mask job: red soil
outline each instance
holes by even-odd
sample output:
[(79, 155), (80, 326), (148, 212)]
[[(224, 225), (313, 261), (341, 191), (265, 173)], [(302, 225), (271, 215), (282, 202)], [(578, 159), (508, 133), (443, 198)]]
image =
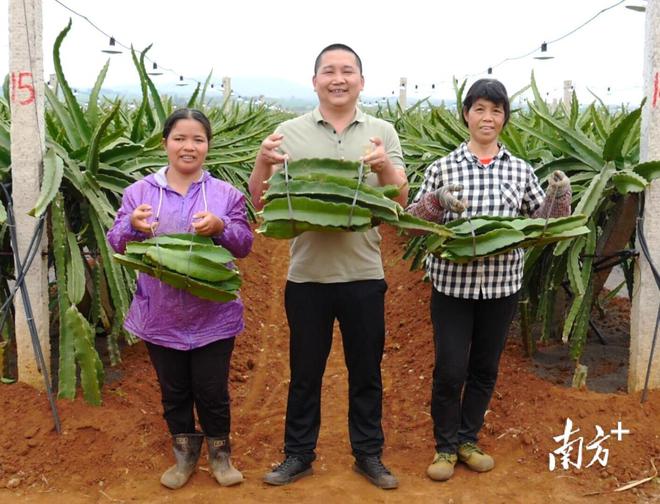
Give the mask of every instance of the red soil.
[[(314, 475), (284, 488), (268, 487), (261, 482), (261, 475), (282, 458), (281, 450), (288, 378), (288, 334), (282, 298), (288, 260), (288, 242), (257, 238), (253, 253), (239, 264), (245, 283), (242, 293), (246, 307), (246, 330), (238, 339), (231, 372), (233, 459), (247, 478), (243, 485), (222, 489), (210, 478), (204, 455), (196, 473), (182, 490), (172, 492), (159, 485), (160, 473), (172, 463), (169, 438), (161, 414), (158, 385), (143, 344), (123, 349), (123, 361), (113, 373), (119, 376), (105, 386), (103, 407), (88, 406), (81, 399), (57, 401), (64, 429), (61, 435), (55, 434), (45, 395), (21, 384), (0, 387), (0, 502), (217, 502), (218, 498), (241, 502), (290, 502), (299, 501), (345, 502), (562, 503), (585, 502), (646, 502), (660, 498), (658, 479), (622, 493), (611, 491), (630, 481), (653, 475), (652, 462), (660, 466), (660, 391), (651, 392), (648, 402), (641, 404), (639, 395), (605, 394), (562, 387), (535, 376), (531, 360), (524, 358), (515, 325), (501, 364), (499, 379), (481, 437), (481, 444), (498, 462), (491, 473), (475, 474), (459, 464), (452, 480), (440, 484), (428, 480), (424, 472), (433, 455), (432, 425), (429, 410), (433, 349), (428, 309), (430, 286), (401, 259), (405, 241), (384, 228), (383, 256), (388, 284), (386, 353), (383, 361), (385, 450), (384, 461), (400, 479), (400, 489), (386, 492), (375, 488), (351, 470), (352, 461), (347, 431), (347, 385), (340, 338), (336, 337), (325, 375), (322, 424)], [(610, 452), (606, 468), (597, 463), (586, 469), (595, 452), (584, 449), (582, 469), (548, 471), (549, 453), (560, 446), (552, 438), (561, 434), (569, 416), (586, 444), (594, 438), (597, 424), (608, 433), (620, 421), (631, 433), (618, 442), (613, 436), (602, 444)], [(627, 312), (614, 309), (615, 321), (604, 325), (604, 332), (627, 329)], [(602, 491), (596, 498), (584, 496)]]

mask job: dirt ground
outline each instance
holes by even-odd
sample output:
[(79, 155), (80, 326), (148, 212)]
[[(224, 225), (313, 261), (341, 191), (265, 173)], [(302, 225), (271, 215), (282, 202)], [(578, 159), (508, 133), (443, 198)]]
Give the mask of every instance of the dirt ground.
[[(566, 388), (571, 365), (555, 366), (564, 350), (552, 345), (543, 347), (535, 360), (524, 358), (515, 324), (501, 365), (498, 383), (481, 435), (481, 445), (497, 459), (494, 471), (477, 475), (459, 464), (454, 477), (446, 483), (431, 482), (424, 473), (433, 456), (432, 426), (429, 411), (433, 350), (428, 309), (430, 286), (401, 259), (404, 241), (388, 229), (384, 229), (383, 254), (389, 288), (387, 296), (387, 341), (383, 363), (384, 393), (385, 462), (400, 479), (400, 488), (391, 492), (378, 489), (353, 472), (347, 429), (347, 383), (340, 338), (336, 337), (325, 375), (321, 432), (313, 475), (287, 487), (268, 487), (260, 481), (263, 474), (282, 457), (283, 424), (288, 380), (288, 335), (282, 296), (288, 260), (288, 242), (257, 238), (253, 253), (239, 264), (246, 283), (242, 292), (246, 307), (246, 331), (239, 337), (233, 358), (231, 375), (233, 459), (247, 479), (241, 486), (221, 489), (210, 476), (204, 456), (197, 471), (185, 488), (173, 492), (159, 485), (160, 473), (172, 463), (170, 442), (161, 413), (158, 384), (142, 343), (123, 350), (123, 363), (109, 374), (102, 407), (87, 406), (81, 399), (57, 401), (63, 425), (62, 435), (55, 434), (45, 395), (21, 384), (0, 387), (0, 502), (66, 503), (179, 502), (209, 503), (227, 499), (233, 502), (516, 503), (579, 503), (660, 502), (659, 478), (625, 492), (613, 493), (617, 487), (653, 474), (652, 463), (660, 467), (660, 391), (651, 392), (648, 402), (640, 404), (640, 395), (627, 395), (617, 389), (625, 385), (625, 352), (612, 353), (606, 363), (590, 365), (590, 378), (615, 373), (610, 393)], [(582, 469), (548, 469), (549, 454), (561, 446), (552, 438), (563, 433), (567, 417), (581, 430), (570, 439), (584, 438)], [(619, 423), (631, 432), (618, 441), (613, 434), (601, 444), (609, 456), (606, 467), (596, 463), (587, 468), (596, 451), (586, 449), (600, 425), (608, 435)], [(598, 322), (606, 338), (627, 330), (627, 302), (618, 300), (604, 321)]]

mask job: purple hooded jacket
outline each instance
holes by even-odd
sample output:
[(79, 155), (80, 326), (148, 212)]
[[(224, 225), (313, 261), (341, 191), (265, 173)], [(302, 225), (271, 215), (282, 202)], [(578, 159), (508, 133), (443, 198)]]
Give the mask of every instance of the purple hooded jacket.
[[(183, 196), (169, 187), (165, 175), (167, 167), (163, 167), (157, 173), (150, 175), (126, 188), (114, 223), (106, 236), (115, 252), (124, 253), (127, 242), (144, 240), (150, 236), (131, 228), (130, 217), (135, 208), (143, 203), (151, 205), (154, 218), (158, 217), (157, 235), (192, 232), (192, 215), (206, 209), (223, 220), (225, 227), (221, 235), (212, 237), (215, 243), (225, 247), (237, 258), (245, 257), (251, 249), (253, 236), (247, 220), (245, 196), (232, 186), (211, 176), (204, 170), (201, 179), (191, 185), (187, 194)], [(168, 285), (151, 276), (139, 273), (136, 291), (124, 324), (125, 329), (146, 341), (159, 345), (179, 350), (188, 350), (200, 347), (218, 340), (237, 336), (243, 329), (243, 306), (240, 299), (225, 303), (219, 303), (199, 298), (185, 291)]]

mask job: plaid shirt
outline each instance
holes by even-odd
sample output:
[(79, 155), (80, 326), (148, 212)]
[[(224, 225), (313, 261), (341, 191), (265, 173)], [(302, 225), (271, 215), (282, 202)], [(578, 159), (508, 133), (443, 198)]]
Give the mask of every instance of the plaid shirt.
[[(424, 180), (414, 200), (413, 205), (421, 200), (424, 195), (450, 183), (461, 184), (463, 188), (462, 197), (467, 200), (468, 208), (462, 217), (483, 215), (515, 217), (521, 215), (531, 216), (543, 203), (545, 195), (531, 166), (524, 161), (515, 157), (503, 146), (487, 166), (482, 165), (476, 156), (469, 151), (466, 142), (447, 156), (436, 161), (426, 168)], [(516, 249), (507, 253), (475, 260), (465, 264), (458, 264), (429, 255), (426, 261), (426, 268), (434, 286), (441, 293), (458, 298), (489, 299), (504, 297), (513, 294), (521, 288), (523, 272), (523, 249)], [(440, 222), (444, 224), (460, 216), (452, 212), (444, 211)]]

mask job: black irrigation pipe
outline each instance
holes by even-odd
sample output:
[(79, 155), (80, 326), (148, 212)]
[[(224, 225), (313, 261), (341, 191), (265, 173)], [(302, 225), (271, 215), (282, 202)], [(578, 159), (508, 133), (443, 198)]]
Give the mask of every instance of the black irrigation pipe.
[(583, 255), (583, 257), (588, 257), (599, 258), (592, 264), (592, 271), (597, 272), (608, 269), (623, 263), (629, 259), (634, 258), (639, 256), (639, 252), (635, 249), (624, 249), (608, 255)]
[(11, 197), (6, 184), (0, 184), (7, 200), (7, 222), (10, 233), (11, 244), (14, 254), (15, 267), (17, 272), (16, 279), (16, 284), (8, 300), (3, 307), (3, 324), (10, 307), (9, 300), (13, 298), (18, 288), (20, 288), (27, 322), (31, 337), (32, 344), (39, 372), (42, 374), (57, 434), (61, 433), (61, 424), (47, 367), (44, 358), (34, 319), (28, 291), (24, 280), (34, 258), (38, 252), (44, 227), (45, 213), (41, 215), (36, 226), (26, 254), (26, 260), (22, 262), (19, 254), (16, 227)]

